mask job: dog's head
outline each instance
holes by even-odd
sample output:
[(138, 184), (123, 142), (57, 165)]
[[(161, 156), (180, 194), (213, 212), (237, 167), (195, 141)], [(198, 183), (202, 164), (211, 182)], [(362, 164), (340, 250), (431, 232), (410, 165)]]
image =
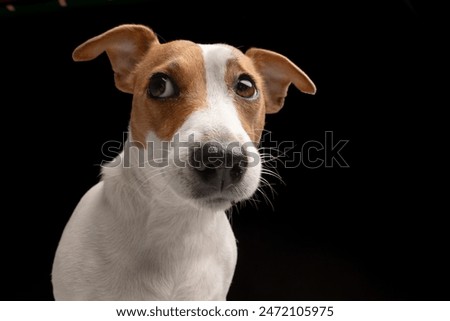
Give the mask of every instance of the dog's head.
[(106, 51), (113, 69), (117, 88), (134, 96), (130, 122), (131, 140), (145, 156), (139, 161), (145, 160), (146, 165), (142, 174), (146, 179), (173, 192), (178, 196), (200, 207), (227, 208), (233, 203), (251, 197), (258, 187), (261, 173), (261, 164), (256, 146), (261, 138), (266, 113), (276, 113), (282, 108), (289, 85), (293, 83), (302, 92), (315, 94), (315, 86), (302, 70), (284, 56), (267, 50), (253, 48), (244, 53), (233, 47), (223, 44), (203, 45), (181, 40), (160, 44), (156, 35), (149, 28), (139, 25), (122, 25), (89, 40), (74, 50), (73, 57), (75, 61), (90, 61)]

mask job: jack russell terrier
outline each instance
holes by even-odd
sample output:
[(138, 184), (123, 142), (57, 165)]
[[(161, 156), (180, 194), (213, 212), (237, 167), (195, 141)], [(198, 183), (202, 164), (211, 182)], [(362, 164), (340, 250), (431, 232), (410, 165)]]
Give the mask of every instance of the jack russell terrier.
[(262, 132), (266, 113), (277, 113), (281, 108), (291, 82), (302, 92), (315, 94), (315, 86), (305, 73), (284, 56), (271, 51), (253, 48), (244, 53), (233, 47), (223, 44), (204, 45), (182, 40), (160, 44), (153, 30), (141, 25), (121, 25), (89, 40), (77, 47), (73, 53), (74, 61), (89, 61), (106, 52), (112, 65), (116, 87), (123, 92), (133, 94), (129, 136), (122, 153), (102, 169), (102, 180), (84, 195), (75, 210), (62, 235), (53, 264), (52, 278), (55, 300), (225, 300), (234, 272), (237, 256), (236, 241), (225, 211), (237, 202), (251, 198), (260, 184), (262, 168), (257, 148)]

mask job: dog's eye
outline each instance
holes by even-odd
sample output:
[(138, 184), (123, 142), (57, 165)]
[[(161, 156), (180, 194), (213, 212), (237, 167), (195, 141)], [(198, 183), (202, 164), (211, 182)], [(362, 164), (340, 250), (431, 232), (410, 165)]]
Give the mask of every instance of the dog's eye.
[(176, 96), (178, 94), (178, 90), (176, 86), (172, 80), (166, 74), (160, 73), (155, 73), (150, 79), (147, 91), (148, 91), (148, 95), (152, 98), (168, 98)]
[(235, 85), (234, 91), (235, 89), (236, 94), (243, 98), (248, 99), (253, 99), (257, 97), (258, 93), (255, 84), (253, 80), (249, 75), (243, 74), (238, 79)]

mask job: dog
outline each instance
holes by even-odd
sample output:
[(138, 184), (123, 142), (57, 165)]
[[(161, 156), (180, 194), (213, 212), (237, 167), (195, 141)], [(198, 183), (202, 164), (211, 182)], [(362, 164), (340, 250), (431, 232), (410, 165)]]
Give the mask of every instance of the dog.
[(83, 43), (73, 51), (74, 61), (89, 61), (106, 52), (114, 72), (115, 84), (118, 89), (133, 96), (128, 138), (123, 150), (113, 161), (102, 168), (102, 179), (82, 197), (65, 228), (57, 249), (52, 270), (53, 293), (56, 300), (225, 300), (232, 280), (237, 259), (236, 241), (225, 211), (238, 202), (251, 198), (259, 186), (262, 168), (257, 147), (261, 137), (266, 114), (277, 113), (282, 107), (291, 82), (302, 92), (312, 94), (316, 91), (315, 85), (301, 69), (283, 55), (263, 49), (252, 48), (244, 52), (225, 44), (197, 44), (183, 39), (161, 44), (156, 34), (148, 27), (141, 25), (121, 25)]

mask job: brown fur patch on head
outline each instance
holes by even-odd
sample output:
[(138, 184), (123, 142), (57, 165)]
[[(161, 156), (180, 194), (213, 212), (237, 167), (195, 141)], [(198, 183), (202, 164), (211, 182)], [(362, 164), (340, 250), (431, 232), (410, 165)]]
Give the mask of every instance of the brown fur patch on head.
[[(135, 75), (135, 85), (130, 125), (134, 141), (146, 146), (146, 137), (151, 130), (162, 140), (170, 140), (190, 114), (197, 109), (206, 106), (206, 79), (204, 63), (201, 48), (193, 42), (179, 40), (152, 47), (134, 71)], [(157, 73), (163, 73), (169, 76), (179, 90), (179, 96), (160, 99), (151, 98), (148, 94), (148, 87), (151, 76)]]
[(255, 83), (258, 93), (258, 97), (255, 99), (246, 99), (234, 94), (234, 101), (240, 121), (244, 129), (247, 133), (254, 144), (257, 145), (261, 137), (264, 126), (265, 114), (263, 82), (252, 62), (248, 57), (238, 50), (234, 48), (235, 59), (230, 59), (228, 62), (225, 76), (225, 80), (229, 87), (230, 88), (234, 88), (239, 76), (245, 74), (251, 77)]

